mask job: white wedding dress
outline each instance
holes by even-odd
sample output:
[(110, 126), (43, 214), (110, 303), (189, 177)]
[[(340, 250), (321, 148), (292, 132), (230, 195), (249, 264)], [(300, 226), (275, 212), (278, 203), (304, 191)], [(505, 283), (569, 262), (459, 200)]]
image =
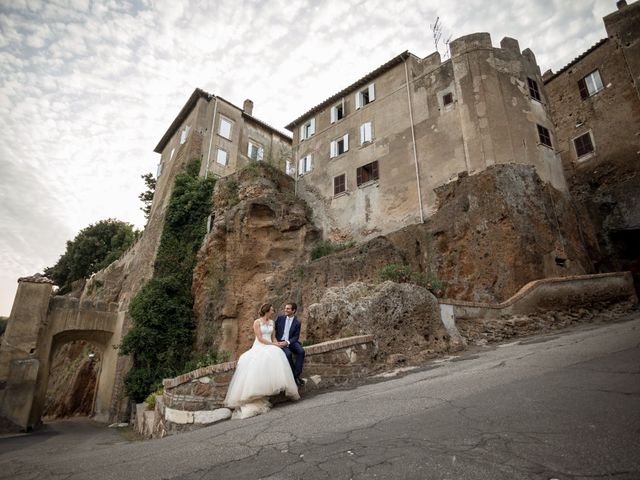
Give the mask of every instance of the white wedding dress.
[[(231, 381), (223, 405), (234, 409), (233, 418), (248, 418), (268, 411), (271, 407), (268, 397), (284, 391), (285, 395), (294, 401), (300, 398), (296, 384), (289, 364), (285, 354), (279, 346), (263, 344), (256, 338), (252, 347), (241, 355), (237, 363), (236, 369)], [(260, 323), (260, 330), (262, 338), (270, 342), (274, 326), (273, 321), (269, 321), (267, 325)]]

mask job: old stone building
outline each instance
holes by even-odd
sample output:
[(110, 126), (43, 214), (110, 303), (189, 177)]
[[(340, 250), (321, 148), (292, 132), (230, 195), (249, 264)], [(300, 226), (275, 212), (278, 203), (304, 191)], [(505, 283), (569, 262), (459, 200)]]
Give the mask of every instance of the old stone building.
[(584, 224), (593, 226), (599, 243), (592, 247), (590, 254), (598, 271), (634, 270), (637, 285), (640, 279), (637, 273), (640, 261), (637, 247), (640, 243), (640, 184), (639, 165), (640, 143), (640, 1), (629, 5), (624, 0), (617, 2), (618, 10), (602, 18), (608, 35), (559, 71), (545, 73), (544, 81), (557, 138), (557, 147), (571, 192), (584, 217)]
[(286, 127), (293, 131), (293, 150), (298, 169), (298, 192), (312, 207), (326, 237), (334, 239), (364, 239), (396, 230), (409, 224), (421, 223), (438, 209), (434, 188), (456, 179), (461, 174), (475, 174), (494, 164), (512, 163), (533, 165), (541, 178), (560, 191), (566, 190), (562, 169), (555, 152), (555, 139), (546, 96), (534, 55), (528, 48), (522, 52), (516, 39), (503, 38), (500, 48), (493, 48), (489, 33), (477, 33), (454, 40), (450, 44), (451, 58), (443, 63), (438, 52), (421, 59), (408, 52), (404, 52), (297, 118)]
[(281, 169), (291, 171), (290, 159), (291, 139), (281, 132), (253, 116), (253, 101), (245, 100), (242, 109), (221, 97), (210, 94), (200, 89), (195, 90), (153, 151), (160, 154), (157, 177), (161, 177), (180, 149), (192, 135), (199, 137), (199, 148), (193, 153), (201, 159), (201, 176), (212, 175), (223, 177), (243, 167), (251, 160), (267, 161)]

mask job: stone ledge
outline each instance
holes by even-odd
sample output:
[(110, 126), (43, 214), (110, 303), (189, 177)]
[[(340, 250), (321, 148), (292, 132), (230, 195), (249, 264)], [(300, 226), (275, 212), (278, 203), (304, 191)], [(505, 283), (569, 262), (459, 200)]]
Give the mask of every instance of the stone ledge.
[(306, 357), (307, 356), (315, 355), (356, 345), (373, 342), (375, 338), (373, 335), (362, 335), (353, 337), (328, 341), (304, 347)]
[[(178, 376), (173, 378), (163, 380), (164, 389), (173, 388), (185, 383), (191, 382), (207, 375), (226, 372), (236, 369), (237, 361), (233, 361), (220, 364), (210, 365)], [(305, 347), (305, 355), (310, 356), (350, 347), (356, 345), (373, 342), (375, 337), (372, 335), (361, 335), (358, 336), (328, 341), (312, 345)]]
[(529, 294), (535, 289), (541, 286), (560, 283), (581, 282), (606, 278), (615, 277), (623, 278), (627, 277), (631, 278), (631, 272), (613, 272), (608, 273), (585, 275), (578, 275), (563, 277), (555, 277), (536, 280), (528, 283), (511, 297), (505, 301), (497, 304), (492, 304), (486, 303), (443, 298), (437, 300), (441, 304), (446, 304), (465, 307), (473, 307), (500, 310), (511, 306)]

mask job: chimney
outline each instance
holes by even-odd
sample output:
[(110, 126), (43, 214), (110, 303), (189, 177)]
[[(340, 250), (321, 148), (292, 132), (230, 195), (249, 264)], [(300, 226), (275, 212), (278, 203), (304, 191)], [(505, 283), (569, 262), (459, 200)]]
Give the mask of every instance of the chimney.
[(626, 0), (621, 0), (617, 1), (616, 5), (618, 9), (618, 10), (622, 10), (623, 8), (627, 6), (627, 4)]
[(243, 109), (244, 113), (249, 114), (247, 115), (252, 115), (253, 108), (253, 104), (252, 100), (248, 99), (246, 99), (243, 104)]

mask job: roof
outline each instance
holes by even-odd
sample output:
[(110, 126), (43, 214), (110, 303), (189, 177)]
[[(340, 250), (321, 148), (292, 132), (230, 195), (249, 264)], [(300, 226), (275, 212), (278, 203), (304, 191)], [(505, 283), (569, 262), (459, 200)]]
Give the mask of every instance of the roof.
[(291, 137), (255, 117), (246, 113), (239, 107), (219, 96), (217, 97), (199, 88), (196, 88), (167, 130), (155, 148), (153, 152), (161, 153), (169, 141), (180, 127), (196, 105), (199, 99), (203, 98), (208, 101), (216, 98), (236, 108), (242, 112), (243, 117), (248, 119), (260, 125), (285, 139), (290, 141)]
[(284, 127), (291, 131), (306, 117), (323, 109), (333, 102), (338, 100), (357, 88), (366, 84), (383, 73), (403, 62), (412, 55), (408, 50), (406, 50), (379, 67), (358, 80), (344, 89), (320, 103)]
[(544, 82), (545, 85), (563, 73), (567, 70), (585, 57), (592, 52), (604, 44), (609, 38), (603, 38), (587, 50), (577, 57), (546, 80)]

